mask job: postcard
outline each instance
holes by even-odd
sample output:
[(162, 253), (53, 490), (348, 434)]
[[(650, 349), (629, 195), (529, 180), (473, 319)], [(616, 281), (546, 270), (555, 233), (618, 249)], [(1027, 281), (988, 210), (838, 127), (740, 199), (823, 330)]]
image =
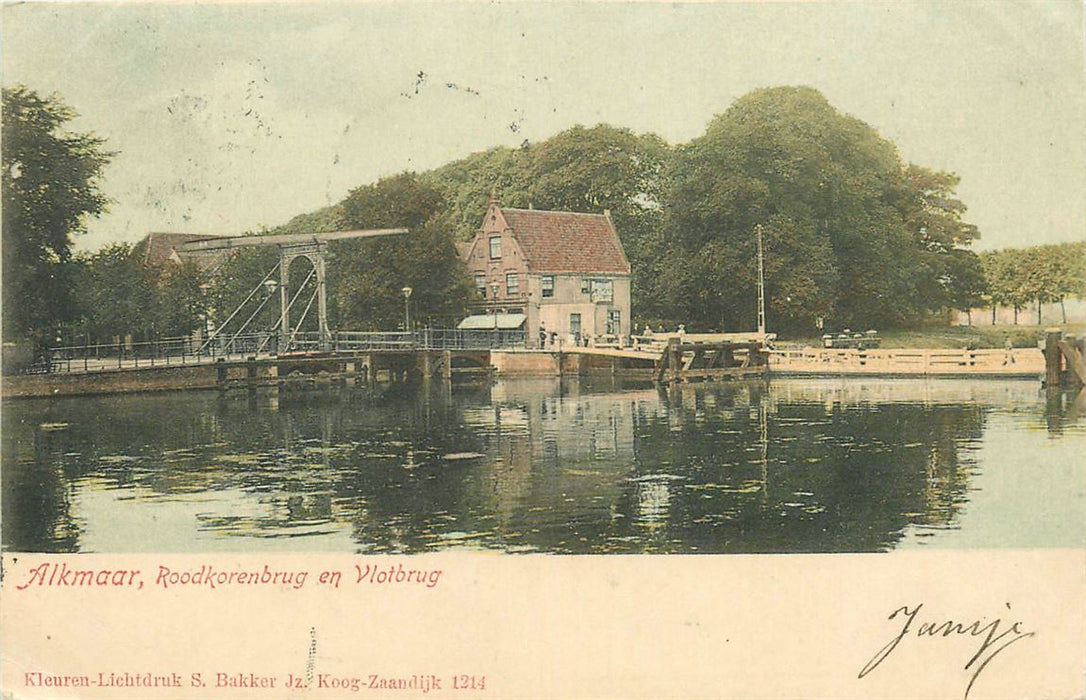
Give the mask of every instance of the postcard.
[(5, 699), (586, 698), (1083, 698), (1086, 690), (1086, 158), (1083, 5), (1048, 0), (1031, 3), (508, 2), (7, 3), (2, 6), (3, 362), (0, 445), (0, 697)]

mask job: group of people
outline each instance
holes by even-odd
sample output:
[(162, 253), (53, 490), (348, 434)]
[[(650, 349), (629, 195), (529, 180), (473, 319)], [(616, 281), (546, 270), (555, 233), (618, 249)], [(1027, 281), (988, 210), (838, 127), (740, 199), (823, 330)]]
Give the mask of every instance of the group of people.
[[(553, 331), (548, 332), (544, 323), (541, 322), (538, 331), (538, 345), (539, 349), (556, 348), (563, 344), (573, 347), (592, 347), (598, 339), (590, 334), (578, 332), (571, 333), (565, 343), (560, 343), (560, 337), (558, 333)], [(635, 325), (633, 335), (617, 338), (622, 346), (637, 348), (640, 344), (651, 344), (655, 336), (665, 336), (670, 335), (661, 324), (658, 331), (654, 331), (650, 325), (646, 324), (642, 330)], [(685, 325), (679, 324), (676, 334), (681, 338), (686, 334)]]
[(565, 343), (560, 343), (560, 338), (557, 332), (548, 332), (543, 324), (541, 324), (538, 332), (539, 348), (558, 348), (562, 344), (574, 347), (587, 347), (591, 346), (594, 339), (590, 334), (583, 334), (579, 332), (571, 333)]

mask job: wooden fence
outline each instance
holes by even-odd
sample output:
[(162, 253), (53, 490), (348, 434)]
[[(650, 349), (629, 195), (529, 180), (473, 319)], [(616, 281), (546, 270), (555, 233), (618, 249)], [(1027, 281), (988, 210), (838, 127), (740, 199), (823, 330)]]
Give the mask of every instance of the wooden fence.
[(779, 374), (828, 374), (966, 376), (1039, 376), (1045, 372), (1045, 358), (1039, 348), (1019, 348), (1008, 350), (877, 349), (864, 350), (843, 349), (804, 348), (770, 351), (770, 371)]

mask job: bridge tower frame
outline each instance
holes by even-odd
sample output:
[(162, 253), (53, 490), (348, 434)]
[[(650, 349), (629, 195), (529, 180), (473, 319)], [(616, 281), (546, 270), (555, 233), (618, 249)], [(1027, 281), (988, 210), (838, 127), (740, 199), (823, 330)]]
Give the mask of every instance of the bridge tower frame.
[(183, 258), (243, 248), (277, 246), (279, 254), (279, 328), (280, 348), (287, 348), (293, 335), (290, 325), (289, 278), (289, 265), (299, 258), (305, 258), (312, 264), (316, 278), (316, 297), (318, 309), (318, 326), (321, 349), (330, 348), (331, 334), (328, 322), (327, 301), (327, 271), (326, 258), (328, 242), (334, 240), (377, 237), (405, 234), (409, 231), (404, 228), (341, 231), (304, 234), (278, 234), (224, 237), (214, 236), (185, 243), (177, 247), (178, 256)]

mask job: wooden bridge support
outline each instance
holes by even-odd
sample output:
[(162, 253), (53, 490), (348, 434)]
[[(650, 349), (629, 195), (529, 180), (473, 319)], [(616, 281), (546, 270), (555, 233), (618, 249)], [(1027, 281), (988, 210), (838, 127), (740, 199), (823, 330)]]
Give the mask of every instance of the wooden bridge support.
[(1080, 339), (1071, 334), (1064, 338), (1058, 329), (1048, 329), (1045, 335), (1045, 387), (1051, 389), (1056, 389), (1062, 386), (1072, 386), (1083, 387), (1086, 383), (1086, 339)]
[[(680, 338), (671, 337), (664, 348), (656, 365), (654, 376), (658, 383), (673, 383), (699, 379), (716, 379), (764, 373), (767, 367), (767, 356), (764, 348), (758, 342), (730, 343), (683, 343)], [(744, 353), (740, 363), (736, 358), (736, 351)]]

